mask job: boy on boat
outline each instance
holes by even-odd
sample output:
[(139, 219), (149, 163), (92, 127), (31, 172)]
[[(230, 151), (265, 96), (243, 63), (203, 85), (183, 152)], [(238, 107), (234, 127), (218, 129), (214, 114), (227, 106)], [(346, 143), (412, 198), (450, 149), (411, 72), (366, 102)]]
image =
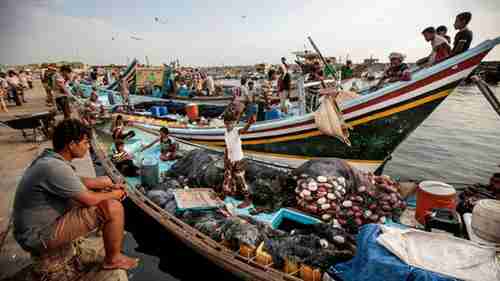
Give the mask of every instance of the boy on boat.
[(245, 178), (245, 169), (243, 159), (243, 154), (240, 134), (247, 132), (250, 127), (256, 120), (256, 116), (254, 115), (250, 117), (246, 125), (242, 128), (237, 128), (235, 127), (239, 120), (240, 114), (237, 113), (228, 108), (224, 114), (225, 132), (224, 136), (225, 140), (224, 167), (225, 165), (224, 174), (223, 191), (225, 196), (232, 195), (242, 194), (244, 198), (243, 202), (236, 207), (241, 208), (245, 208), (251, 205), (251, 198)]
[(14, 223), (14, 237), (24, 250), (28, 251), (42, 269), (36, 273), (47, 275), (61, 270), (61, 264), (51, 264), (53, 258), (66, 253), (75, 239), (88, 234), (98, 229), (102, 229), (105, 253), (104, 269), (130, 269), (137, 266), (137, 260), (126, 256), (121, 253), (124, 231), (124, 210), (121, 202), (127, 195), (122, 184), (114, 184), (108, 176), (93, 178), (79, 177), (71, 164), (72, 160), (84, 157), (88, 153), (90, 130), (79, 121), (74, 119), (67, 119), (60, 122), (56, 127), (53, 134), (53, 149), (46, 149), (41, 155), (36, 158), (26, 170), (18, 185), (14, 201), (13, 215)]
[(125, 149), (125, 144), (123, 140), (117, 139), (114, 144), (115, 147), (113, 151), (111, 159), (117, 169), (124, 175), (128, 177), (134, 177), (139, 176), (139, 167), (136, 166), (133, 161), (133, 155), (129, 154)]
[(113, 123), (111, 130), (112, 132), (112, 136), (114, 140), (123, 140), (131, 138), (135, 136), (135, 132), (134, 131), (124, 132), (125, 125), (124, 122), (122, 115), (118, 115)]
[(436, 31), (437, 35), (439, 35), (446, 39), (446, 41), (450, 44), (451, 44), (451, 40), (450, 36), (447, 35), (447, 27), (443, 25), (442, 25), (438, 27), (437, 26)]
[(168, 161), (175, 160), (176, 158), (176, 153), (178, 146), (176, 142), (173, 138), (169, 137), (169, 132), (168, 128), (164, 127), (163, 126), (160, 130), (160, 137), (156, 140), (149, 144), (143, 147), (142, 150), (143, 151), (147, 149), (155, 144), (159, 142), (160, 144), (160, 160), (164, 161)]
[(451, 52), (451, 57), (462, 53), (469, 49), (473, 38), (473, 33), (467, 27), (470, 21), (472, 16), (470, 12), (464, 12), (457, 15), (454, 25), (455, 29), (460, 31), (455, 35), (453, 48)]

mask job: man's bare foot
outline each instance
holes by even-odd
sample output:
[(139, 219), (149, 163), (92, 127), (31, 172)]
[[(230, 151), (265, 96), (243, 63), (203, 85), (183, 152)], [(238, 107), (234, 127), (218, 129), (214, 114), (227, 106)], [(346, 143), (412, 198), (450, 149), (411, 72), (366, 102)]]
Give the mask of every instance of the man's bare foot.
[(108, 270), (120, 269), (127, 270), (132, 269), (138, 266), (139, 259), (129, 257), (123, 254), (119, 254), (118, 256), (110, 261), (105, 260), (104, 264), (103, 265), (103, 269)]

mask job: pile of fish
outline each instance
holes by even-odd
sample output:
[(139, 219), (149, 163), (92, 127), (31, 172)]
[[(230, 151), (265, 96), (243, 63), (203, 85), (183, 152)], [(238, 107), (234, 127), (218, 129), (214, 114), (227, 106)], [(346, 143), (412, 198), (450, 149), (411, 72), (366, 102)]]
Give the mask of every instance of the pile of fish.
[(306, 174), (301, 174), (297, 180), (297, 186), (295, 190), (298, 207), (304, 211), (313, 215), (320, 216), (322, 220), (339, 225), (350, 232), (357, 232), (360, 226), (370, 223), (384, 223), (387, 219), (400, 216), (406, 205), (399, 192), (399, 187), (397, 183), (392, 180), (387, 176), (377, 176), (370, 174), (365, 175), (367, 179), (364, 184), (354, 188), (346, 188), (346, 179), (341, 176), (337, 177), (333, 176), (320, 176), (312, 177)]

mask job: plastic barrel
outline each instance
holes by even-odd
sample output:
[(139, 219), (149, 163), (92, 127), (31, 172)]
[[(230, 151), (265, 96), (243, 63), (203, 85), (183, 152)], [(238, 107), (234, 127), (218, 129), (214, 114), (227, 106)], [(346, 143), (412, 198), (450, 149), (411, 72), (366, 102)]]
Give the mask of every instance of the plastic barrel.
[(199, 119), (198, 105), (194, 103), (190, 103), (185, 106), (186, 113), (188, 117), (191, 121), (195, 121)]
[(142, 164), (141, 183), (144, 187), (148, 188), (152, 188), (159, 184), (159, 164), (157, 160), (153, 158), (149, 157), (147, 157), (143, 159)]
[(500, 243), (500, 201), (491, 199), (484, 199), (477, 202), (473, 210), (471, 226), (475, 234), (480, 238), (489, 242)]
[(434, 181), (424, 181), (419, 184), (417, 191), (417, 200), (415, 218), (420, 224), (425, 225), (427, 217), (430, 213), (433, 208), (444, 208), (448, 209), (455, 210), (456, 206), (456, 191), (453, 186), (447, 184), (442, 182)]

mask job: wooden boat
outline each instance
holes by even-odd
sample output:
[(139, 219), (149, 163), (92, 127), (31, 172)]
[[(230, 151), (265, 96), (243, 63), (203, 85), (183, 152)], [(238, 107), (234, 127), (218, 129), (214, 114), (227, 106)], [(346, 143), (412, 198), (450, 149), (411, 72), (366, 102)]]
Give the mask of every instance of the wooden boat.
[[(191, 97), (175, 96), (168, 99), (174, 102), (183, 103), (189, 103), (212, 104), (218, 104), (227, 105), (232, 99), (232, 95), (225, 94), (220, 96), (197, 96)], [(138, 66), (138, 62), (135, 58), (120, 76), (119, 80), (115, 81), (104, 88), (100, 89), (100, 93), (104, 94), (110, 91), (119, 91), (119, 81), (124, 78), (128, 81), (129, 85), (135, 84), (136, 76), (136, 69)], [(143, 97), (144, 96), (130, 95), (132, 100), (139, 97)], [(228, 86), (224, 86), (225, 92), (229, 91), (230, 87)], [(87, 88), (91, 87), (88, 85), (83, 85)]]
[[(414, 72), (411, 81), (392, 83), (374, 92), (362, 95), (360, 97), (340, 104), (344, 119), (354, 129), (350, 132), (351, 148), (335, 138), (324, 135), (316, 126), (313, 113), (291, 118), (255, 123), (248, 132), (242, 136), (242, 142), (245, 153), (263, 156), (273, 156), (302, 160), (325, 157), (335, 157), (344, 159), (360, 169), (374, 171), (383, 164), (402, 141), (406, 139), (469, 74), (474, 70), (491, 49), (500, 43), (500, 37), (493, 40), (488, 40), (464, 53), (427, 68)], [(171, 127), (170, 134), (180, 139), (199, 144), (217, 147), (224, 146), (224, 128), (188, 127), (181, 128)], [(137, 125), (157, 129), (161, 127), (147, 118), (136, 119), (133, 115), (130, 119)]]
[[(116, 169), (107, 155), (107, 150), (99, 142), (95, 133), (91, 139), (91, 145), (97, 157), (105, 170), (107, 175), (111, 177), (114, 182), (126, 182), (128, 189), (128, 200), (138, 207), (157, 222), (177, 239), (196, 252), (224, 270), (231, 273), (245, 280), (280, 281), (320, 280), (321, 273), (318, 269), (314, 269), (305, 265), (294, 265), (294, 271), (287, 272), (274, 268), (271, 261), (264, 264), (256, 258), (255, 249), (247, 253), (245, 248), (234, 251), (220, 243), (217, 242), (181, 220), (174, 215), (169, 213), (157, 205), (137, 189), (135, 187), (138, 182), (137, 178), (125, 178)], [(144, 140), (150, 141), (158, 135), (143, 132), (138, 132)], [(315, 277), (300, 278), (302, 271), (310, 275)], [(100, 132), (106, 134), (107, 130), (101, 128)], [(309, 218), (318, 222), (320, 220)], [(267, 256), (269, 260), (271, 256)]]

